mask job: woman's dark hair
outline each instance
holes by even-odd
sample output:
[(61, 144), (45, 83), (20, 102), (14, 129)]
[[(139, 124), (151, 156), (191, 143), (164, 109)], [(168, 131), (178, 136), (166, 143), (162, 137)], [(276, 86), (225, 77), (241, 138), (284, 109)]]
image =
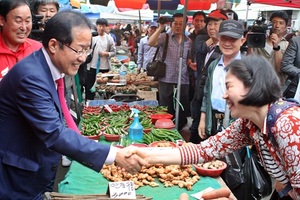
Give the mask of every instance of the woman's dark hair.
[(257, 106), (259, 107), (264, 105), (269, 104), (279, 99), (282, 95), (280, 83), (279, 79), (274, 69), (271, 65), (265, 58), (261, 56), (255, 56), (251, 55), (243, 57), (241, 60), (235, 60), (226, 67), (228, 71), (242, 81), (245, 87), (250, 89), (243, 99), (238, 102), (243, 105), (253, 106)]
[(30, 7), (29, 3), (25, 0), (0, 0), (0, 15), (4, 17), (5, 20), (6, 18), (8, 13), (12, 10), (18, 7), (23, 5), (27, 5), (30, 9)]
[(54, 38), (64, 44), (71, 44), (73, 40), (73, 36), (72, 32), (73, 28), (78, 27), (86, 28), (91, 29), (91, 26), (92, 27), (90, 22), (84, 15), (79, 12), (73, 11), (61, 11), (54, 15), (46, 24), (44, 32), (42, 44), (46, 49), (48, 46), (49, 41)]

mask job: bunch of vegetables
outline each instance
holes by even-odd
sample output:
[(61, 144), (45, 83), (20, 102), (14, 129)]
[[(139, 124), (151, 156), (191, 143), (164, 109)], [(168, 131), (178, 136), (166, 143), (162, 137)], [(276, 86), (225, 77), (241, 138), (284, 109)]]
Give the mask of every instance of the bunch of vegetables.
[[(90, 106), (84, 107), (83, 112), (82, 119), (80, 124), (80, 128), (83, 135), (87, 136), (91, 136), (98, 135), (102, 133), (115, 134), (122, 134), (127, 133), (127, 129), (132, 122), (130, 117), (131, 111), (129, 105), (125, 103), (121, 105), (110, 105), (110, 107), (114, 112), (110, 113), (104, 112), (106, 109), (99, 106)], [(152, 126), (151, 121), (145, 113), (141, 112), (141, 116), (140, 120), (144, 128), (151, 128)], [(146, 106), (134, 106), (142, 109), (146, 110)]]
[(156, 141), (168, 141), (175, 142), (176, 144), (176, 140), (178, 140), (182, 139), (182, 138), (179, 132), (175, 129), (171, 130), (167, 129), (163, 129), (153, 128), (148, 134), (144, 134), (143, 141), (143, 143), (148, 144), (149, 144)]

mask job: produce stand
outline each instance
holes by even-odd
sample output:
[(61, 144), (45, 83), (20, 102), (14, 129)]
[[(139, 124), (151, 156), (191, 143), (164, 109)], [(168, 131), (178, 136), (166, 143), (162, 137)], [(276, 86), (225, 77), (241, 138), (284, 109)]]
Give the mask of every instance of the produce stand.
[[(139, 72), (137, 69), (137, 65), (132, 61), (128, 61), (125, 51), (124, 54), (118, 55), (111, 58), (111, 70), (106, 73), (101, 73), (101, 72), (96, 75), (96, 80), (93, 89), (95, 92), (99, 93), (99, 95), (105, 99), (107, 99), (116, 94), (137, 94), (138, 91), (144, 95), (147, 99), (156, 100), (156, 94), (158, 86), (158, 81), (153, 81), (153, 77), (147, 76), (147, 72)], [(120, 83), (120, 71), (126, 71), (126, 84)], [(118, 51), (123, 51), (122, 49)], [(155, 93), (155, 95), (152, 94)]]
[[(109, 180), (104, 177), (102, 173), (92, 170), (86, 167), (75, 161), (73, 161), (65, 177), (58, 185), (58, 194), (53, 192), (53, 196), (64, 197), (64, 199), (92, 199), (96, 197), (92, 195), (99, 195), (105, 199), (110, 199), (105, 197), (104, 197), (107, 192)], [(220, 177), (216, 178), (200, 176), (200, 180), (193, 184), (191, 189), (182, 188), (176, 185), (167, 187), (155, 177), (155, 181), (158, 185), (154, 187), (148, 185), (142, 186), (136, 189), (137, 199), (148, 199), (159, 200), (164, 199), (169, 200), (178, 199), (181, 193), (186, 193), (190, 195), (201, 191), (209, 187), (216, 189), (227, 186)], [(102, 107), (105, 105), (123, 105), (123, 102), (118, 102), (112, 98), (107, 100), (98, 100), (90, 101), (89, 104), (90, 107)], [(149, 106), (158, 107), (158, 102), (151, 100), (144, 100), (140, 101), (136, 101), (125, 104), (131, 107), (144, 106)], [(93, 139), (98, 142), (104, 143), (110, 145), (119, 145), (119, 142), (107, 142), (103, 134), (97, 139)], [(164, 148), (173, 148), (171, 147), (161, 147)], [(86, 196), (79, 196), (84, 195)]]
[[(64, 180), (59, 183), (58, 188), (59, 193), (68, 194), (104, 194), (107, 192), (108, 184), (108, 180), (100, 173), (98, 173), (82, 165), (77, 162), (73, 161), (67, 174), (66, 175)], [(159, 185), (158, 187), (144, 186), (141, 187), (136, 190), (136, 193), (143, 195), (147, 197), (151, 197), (155, 200), (160, 200), (164, 199), (169, 200), (178, 199), (180, 194), (184, 192), (189, 194), (193, 194), (210, 187), (217, 189), (222, 187), (222, 183), (219, 179), (208, 177), (200, 177), (200, 179), (197, 183), (193, 185), (192, 189), (188, 191), (187, 189), (183, 188), (179, 188), (178, 186), (166, 187), (160, 182), (158, 180), (156, 181)], [(102, 138), (100, 138), (99, 142), (108, 143)]]

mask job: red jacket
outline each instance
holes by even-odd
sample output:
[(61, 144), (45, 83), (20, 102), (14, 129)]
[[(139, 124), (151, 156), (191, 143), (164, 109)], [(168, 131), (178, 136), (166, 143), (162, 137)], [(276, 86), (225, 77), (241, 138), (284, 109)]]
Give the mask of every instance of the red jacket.
[(20, 44), (18, 50), (15, 52), (14, 52), (7, 47), (3, 40), (2, 36), (0, 34), (0, 80), (4, 77), (9, 70), (20, 60), (27, 56), (36, 50), (40, 49), (42, 46), (42, 44), (40, 42), (27, 38), (25, 42), (22, 44)]

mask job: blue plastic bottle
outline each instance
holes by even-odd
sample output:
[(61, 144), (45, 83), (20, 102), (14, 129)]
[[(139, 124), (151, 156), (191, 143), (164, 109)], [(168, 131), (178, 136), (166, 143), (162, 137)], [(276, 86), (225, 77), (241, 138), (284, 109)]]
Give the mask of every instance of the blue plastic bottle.
[(134, 119), (132, 124), (130, 125), (129, 130), (129, 138), (131, 143), (140, 143), (143, 138), (143, 127), (140, 123), (139, 119), (138, 114), (140, 111), (136, 109), (133, 108), (131, 109), (134, 114)]

